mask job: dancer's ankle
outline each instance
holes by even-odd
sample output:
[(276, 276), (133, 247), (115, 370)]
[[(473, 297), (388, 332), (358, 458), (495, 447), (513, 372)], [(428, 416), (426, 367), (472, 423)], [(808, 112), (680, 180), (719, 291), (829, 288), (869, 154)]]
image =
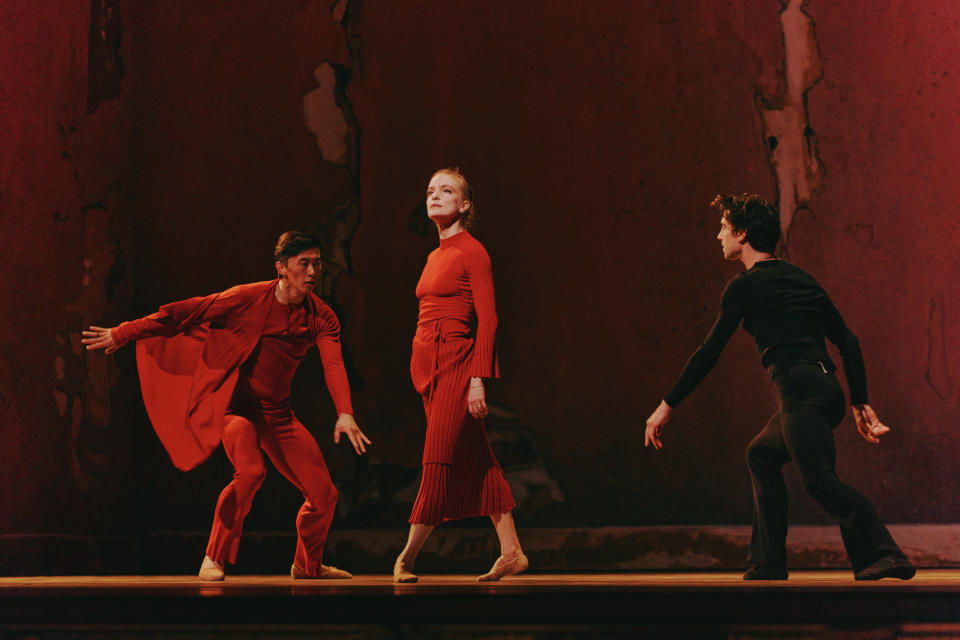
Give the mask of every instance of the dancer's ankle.
[(500, 556), (506, 560), (512, 560), (517, 558), (523, 555), (522, 547), (516, 546), (517, 547), (505, 548), (501, 548), (501, 552)]

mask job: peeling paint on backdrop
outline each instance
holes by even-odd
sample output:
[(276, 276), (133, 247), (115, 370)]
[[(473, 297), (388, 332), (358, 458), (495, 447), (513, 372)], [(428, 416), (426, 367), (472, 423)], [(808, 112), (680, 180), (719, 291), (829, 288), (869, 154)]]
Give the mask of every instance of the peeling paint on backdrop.
[(343, 25), (348, 18), (347, 15), (349, 0), (336, 0), (331, 8), (331, 14), (334, 20)]
[(755, 103), (761, 117), (769, 160), (777, 181), (782, 234), (781, 252), (787, 254), (790, 229), (797, 212), (808, 207), (813, 195), (821, 189), (826, 171), (819, 154), (816, 134), (810, 125), (807, 107), (807, 93), (823, 78), (822, 61), (812, 19), (802, 8), (811, 0), (780, 0), (782, 8), (780, 15), (784, 46), (784, 69), (785, 85), (780, 97), (770, 99), (759, 90), (755, 93)]
[(353, 77), (361, 72), (358, 35), (354, 31), (352, 17), (352, 0), (334, 0), (330, 9), (332, 19), (342, 27), (351, 62), (347, 65), (324, 61), (314, 71), (318, 86), (303, 97), (304, 123), (313, 135), (324, 160), (347, 171), (350, 178), (352, 195), (330, 214), (325, 216), (312, 230), (321, 240), (324, 257), (324, 268), (321, 276), (320, 293), (326, 300), (334, 302), (334, 289), (339, 276), (351, 271), (350, 243), (359, 224), (361, 211), (360, 166), (360, 126), (350, 101), (348, 86)]
[(52, 371), (54, 380), (53, 397), (60, 419), (69, 432), (71, 476), (76, 487), (83, 490), (93, 489), (108, 474), (114, 465), (107, 452), (107, 431), (110, 427), (112, 412), (110, 393), (119, 381), (119, 372), (111, 357), (86, 353), (80, 341), (82, 328), (101, 321), (110, 309), (119, 282), (125, 277), (126, 269), (112, 212), (118, 207), (121, 189), (117, 182), (110, 183), (101, 193), (90, 193), (84, 179), (83, 168), (84, 148), (74, 141), (79, 132), (76, 126), (60, 126), (64, 147), (62, 158), (70, 164), (77, 183), (78, 206), (74, 213), (54, 213), (53, 224), (71, 224), (79, 233), (82, 260), (73, 276), (78, 279), (77, 295), (66, 304), (68, 326), (55, 336), (56, 345)]
[(116, 472), (116, 460), (111, 458), (108, 433), (114, 412), (109, 395), (119, 382), (119, 372), (112, 358), (86, 352), (81, 343), (81, 331), (89, 325), (101, 323), (116, 303), (119, 284), (126, 278), (126, 268), (116, 221), (123, 190), (118, 174), (105, 177), (99, 169), (99, 141), (86, 137), (104, 125), (95, 121), (100, 104), (121, 97), (125, 65), (120, 53), (123, 29), (118, 0), (90, 0), (87, 63), (87, 89), (85, 114), (76, 113), (58, 125), (62, 148), (60, 156), (67, 165), (75, 183), (69, 208), (53, 212), (50, 224), (79, 246), (80, 262), (72, 266), (64, 276), (76, 280), (67, 287), (66, 325), (53, 336), (51, 372), (52, 399), (62, 426), (69, 432), (69, 463), (73, 485), (80, 490), (94, 490), (103, 479)]
[(935, 392), (942, 398), (946, 400), (952, 398), (955, 392), (955, 385), (950, 373), (950, 364), (952, 360), (946, 345), (946, 322), (944, 306), (944, 298), (942, 292), (938, 292), (931, 300), (930, 305), (928, 331), (928, 349), (926, 379)]
[(314, 136), (323, 157), (329, 163), (346, 167), (347, 163), (350, 129), (344, 109), (338, 104), (336, 71), (331, 63), (325, 61), (313, 72), (319, 86), (305, 96), (303, 102), (306, 126)]
[[(316, 225), (313, 230), (323, 243), (324, 263), (321, 279), (321, 296), (332, 300), (336, 281), (342, 273), (348, 273), (351, 269), (349, 246), (360, 220), (361, 198), (359, 181), (360, 159), (360, 127), (352, 108), (347, 89), (353, 74), (349, 67), (325, 61), (314, 72), (319, 86), (303, 97), (304, 120), (306, 128), (313, 134), (323, 159), (331, 164), (343, 167), (350, 177), (352, 195), (333, 212)], [(349, 20), (346, 13), (342, 20)], [(349, 4), (344, 0), (339, 4)]]
[(121, 82), (125, 72), (125, 67), (119, 52), (123, 27), (119, 12), (116, 6), (118, 0), (91, 0), (91, 14), (88, 44), (88, 64), (87, 115), (93, 114), (101, 102), (117, 98), (121, 94), (122, 88)]

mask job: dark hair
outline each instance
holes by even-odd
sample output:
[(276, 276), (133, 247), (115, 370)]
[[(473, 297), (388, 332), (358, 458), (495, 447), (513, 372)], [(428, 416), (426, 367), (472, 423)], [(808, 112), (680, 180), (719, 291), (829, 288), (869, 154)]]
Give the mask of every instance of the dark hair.
[(476, 225), (476, 206), (474, 200), (473, 191), (467, 179), (460, 170), (459, 167), (447, 167), (435, 171), (431, 177), (431, 181), (436, 176), (440, 174), (445, 174), (454, 177), (460, 184), (462, 198), (470, 202), (470, 206), (467, 211), (460, 215), (460, 223), (464, 228), (471, 229)]
[(778, 208), (757, 194), (744, 193), (739, 195), (716, 195), (710, 206), (720, 211), (722, 216), (727, 219), (734, 231), (746, 231), (745, 240), (757, 251), (769, 253), (774, 253), (777, 244), (781, 236), (780, 217)]
[(322, 251), (322, 247), (319, 239), (314, 235), (297, 231), (286, 231), (279, 238), (276, 245), (274, 255), (276, 261), (285, 264), (288, 259), (297, 255), (306, 250), (316, 248)]

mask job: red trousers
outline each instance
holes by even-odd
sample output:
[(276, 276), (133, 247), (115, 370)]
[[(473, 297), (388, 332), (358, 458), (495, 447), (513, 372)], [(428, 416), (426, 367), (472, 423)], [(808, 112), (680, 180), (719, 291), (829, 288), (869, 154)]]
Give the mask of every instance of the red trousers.
[(236, 415), (228, 415), (222, 434), (222, 444), (235, 470), (233, 480), (222, 490), (217, 504), (206, 554), (218, 563), (235, 562), (244, 519), (266, 474), (261, 448), (266, 453), (275, 467), (303, 493), (305, 500), (297, 515), (296, 526), (298, 537), (294, 563), (309, 575), (317, 576), (320, 571), (324, 543), (331, 524), (338, 495), (316, 441), (306, 428), (292, 415), (289, 422), (279, 424), (259, 419), (255, 421)]

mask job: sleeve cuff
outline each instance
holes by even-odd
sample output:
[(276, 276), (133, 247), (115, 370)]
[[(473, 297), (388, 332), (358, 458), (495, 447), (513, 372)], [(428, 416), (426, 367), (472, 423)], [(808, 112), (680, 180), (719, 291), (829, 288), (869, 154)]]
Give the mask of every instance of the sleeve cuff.
[(127, 321), (111, 329), (111, 336), (118, 349), (131, 341), (133, 330), (132, 332), (131, 323)]

